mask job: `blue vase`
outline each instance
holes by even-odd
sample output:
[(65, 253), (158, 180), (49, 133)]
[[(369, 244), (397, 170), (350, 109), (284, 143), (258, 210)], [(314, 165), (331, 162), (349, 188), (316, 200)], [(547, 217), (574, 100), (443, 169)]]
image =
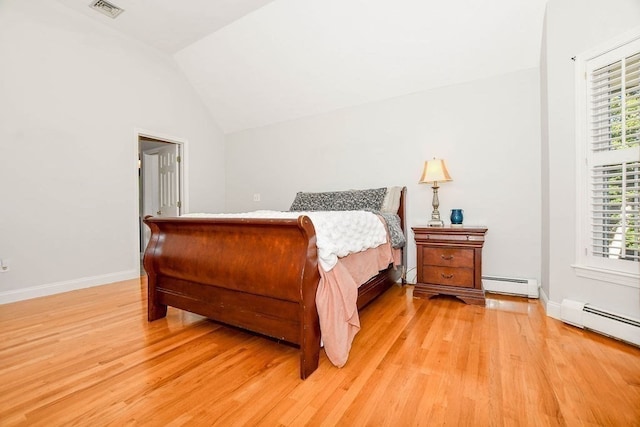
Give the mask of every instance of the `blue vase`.
[(461, 225), (463, 222), (463, 210), (461, 209), (451, 209), (451, 214), (450, 218), (452, 226), (453, 225)]

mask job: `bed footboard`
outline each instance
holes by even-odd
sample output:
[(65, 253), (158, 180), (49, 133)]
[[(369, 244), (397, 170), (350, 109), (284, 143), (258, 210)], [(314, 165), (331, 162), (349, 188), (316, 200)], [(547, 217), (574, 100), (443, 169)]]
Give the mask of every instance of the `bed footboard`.
[(297, 219), (262, 219), (162, 218), (148, 217), (143, 221), (151, 228), (151, 238), (144, 255), (144, 266), (148, 276), (148, 320), (152, 321), (166, 316), (167, 305), (205, 316), (214, 320), (295, 344), (300, 347), (300, 376), (304, 379), (318, 367), (320, 346), (320, 329), (315, 299), (319, 279), (315, 231), (309, 217), (302, 216)]

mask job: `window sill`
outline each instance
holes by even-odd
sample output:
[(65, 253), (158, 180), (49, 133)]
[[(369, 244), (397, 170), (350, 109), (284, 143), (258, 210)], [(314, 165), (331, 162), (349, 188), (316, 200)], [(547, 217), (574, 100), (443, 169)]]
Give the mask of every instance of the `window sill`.
[(636, 274), (598, 268), (581, 265), (571, 265), (577, 276), (616, 284), (633, 288), (637, 288), (640, 289), (640, 274)]

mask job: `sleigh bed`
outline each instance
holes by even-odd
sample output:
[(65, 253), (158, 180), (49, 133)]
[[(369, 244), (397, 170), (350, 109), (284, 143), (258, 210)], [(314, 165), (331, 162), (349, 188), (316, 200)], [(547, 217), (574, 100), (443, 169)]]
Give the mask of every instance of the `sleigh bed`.
[[(320, 267), (315, 229), (309, 214), (303, 213), (295, 218), (240, 218), (195, 216), (144, 218), (151, 231), (151, 237), (144, 256), (144, 267), (148, 276), (148, 320), (153, 321), (166, 316), (167, 305), (208, 317), (213, 320), (294, 344), (300, 348), (300, 376), (304, 380), (317, 368), (321, 346), (321, 322), (318, 315), (317, 294), (326, 273)], [(387, 264), (357, 288), (357, 309), (361, 309), (399, 280), (406, 262), (406, 250), (398, 249), (394, 253), (396, 261)], [(397, 200), (393, 208), (396, 212), (401, 231), (406, 238), (405, 211), (406, 188), (396, 187)], [(298, 200), (304, 201), (305, 194), (336, 194), (332, 193), (298, 193), (291, 210)], [(326, 343), (328, 333), (323, 325), (322, 338)]]

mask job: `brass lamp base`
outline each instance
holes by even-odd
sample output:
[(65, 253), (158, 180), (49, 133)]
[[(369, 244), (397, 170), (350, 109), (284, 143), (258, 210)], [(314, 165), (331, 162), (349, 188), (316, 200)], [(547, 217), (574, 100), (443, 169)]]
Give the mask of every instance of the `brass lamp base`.
[(444, 227), (444, 222), (441, 220), (436, 220), (432, 219), (427, 223), (428, 227)]
[(428, 227), (444, 227), (444, 222), (440, 218), (440, 214), (438, 209), (439, 207), (438, 190), (439, 186), (438, 186), (437, 182), (434, 182), (432, 187), (433, 191), (433, 196), (432, 205), (433, 209), (431, 219), (428, 223)]

